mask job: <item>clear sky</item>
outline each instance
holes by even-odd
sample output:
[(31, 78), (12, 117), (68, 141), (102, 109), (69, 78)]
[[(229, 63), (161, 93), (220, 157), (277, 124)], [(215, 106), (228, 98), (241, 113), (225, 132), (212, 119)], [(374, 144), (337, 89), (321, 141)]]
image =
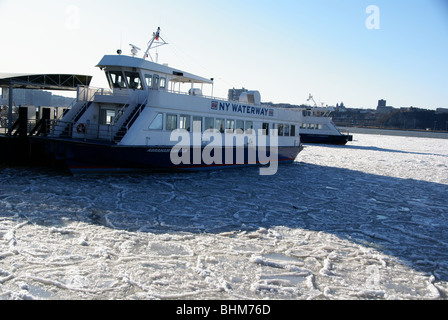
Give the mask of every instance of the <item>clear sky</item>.
[[(163, 1), (143, 0), (39, 0), (0, 0), (0, 72), (31, 73), (73, 73), (94, 75), (93, 86), (106, 87), (105, 77), (95, 66), (105, 54), (113, 54), (121, 47), (125, 55), (130, 53), (130, 42), (143, 49), (159, 25), (162, 30), (162, 37), (170, 44), (159, 49), (159, 62), (215, 80), (215, 96), (227, 97), (227, 90), (232, 87), (259, 90), (263, 101), (281, 102), (295, 104), (306, 103), (310, 92), (317, 102), (332, 105), (343, 101), (346, 106), (354, 108), (376, 108), (378, 99), (386, 99), (388, 104), (396, 107), (411, 106), (432, 109), (448, 106), (448, 0), (178, 0)], [(367, 10), (372, 4), (376, 10)]]

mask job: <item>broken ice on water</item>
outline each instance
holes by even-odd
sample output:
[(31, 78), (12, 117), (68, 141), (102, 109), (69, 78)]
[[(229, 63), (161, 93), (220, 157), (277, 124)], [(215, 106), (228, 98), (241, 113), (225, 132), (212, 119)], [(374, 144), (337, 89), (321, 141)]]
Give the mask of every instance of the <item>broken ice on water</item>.
[(1, 168), (0, 176), (0, 299), (446, 299), (448, 288), (448, 220), (448, 140), (366, 134), (357, 134), (353, 142), (345, 146), (307, 145), (294, 164), (281, 166), (275, 176), (260, 176), (257, 168), (224, 170), (201, 173), (112, 176), (71, 176), (47, 169)]

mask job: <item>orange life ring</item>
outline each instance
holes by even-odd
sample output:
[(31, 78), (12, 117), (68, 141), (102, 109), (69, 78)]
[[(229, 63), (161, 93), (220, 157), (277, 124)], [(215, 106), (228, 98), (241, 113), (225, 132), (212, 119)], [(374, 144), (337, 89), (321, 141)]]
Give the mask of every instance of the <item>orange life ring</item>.
[(82, 123), (80, 123), (76, 128), (78, 133), (84, 133), (86, 132), (86, 128), (84, 124)]

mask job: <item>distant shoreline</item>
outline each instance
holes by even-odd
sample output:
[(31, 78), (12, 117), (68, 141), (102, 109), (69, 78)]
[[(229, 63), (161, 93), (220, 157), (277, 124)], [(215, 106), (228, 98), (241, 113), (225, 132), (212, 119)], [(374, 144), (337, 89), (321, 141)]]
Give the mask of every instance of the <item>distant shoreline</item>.
[(377, 128), (367, 127), (355, 127), (337, 126), (343, 132), (348, 132), (351, 134), (355, 133), (362, 134), (373, 134), (384, 135), (399, 136), (420, 137), (431, 138), (444, 139), (448, 139), (448, 132), (438, 131), (431, 131), (411, 129), (412, 130), (394, 129)]

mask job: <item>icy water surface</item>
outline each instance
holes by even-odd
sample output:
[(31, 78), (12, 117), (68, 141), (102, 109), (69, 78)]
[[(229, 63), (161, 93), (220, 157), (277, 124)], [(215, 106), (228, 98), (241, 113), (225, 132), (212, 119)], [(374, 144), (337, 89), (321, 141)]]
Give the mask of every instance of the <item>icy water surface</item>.
[(0, 299), (446, 299), (448, 290), (448, 140), (411, 137), (398, 137), (355, 134), (355, 141), (345, 146), (307, 146), (294, 164), (281, 166), (276, 176), (260, 176), (257, 168), (195, 173), (154, 175), (75, 177), (44, 169), (0, 168)]

